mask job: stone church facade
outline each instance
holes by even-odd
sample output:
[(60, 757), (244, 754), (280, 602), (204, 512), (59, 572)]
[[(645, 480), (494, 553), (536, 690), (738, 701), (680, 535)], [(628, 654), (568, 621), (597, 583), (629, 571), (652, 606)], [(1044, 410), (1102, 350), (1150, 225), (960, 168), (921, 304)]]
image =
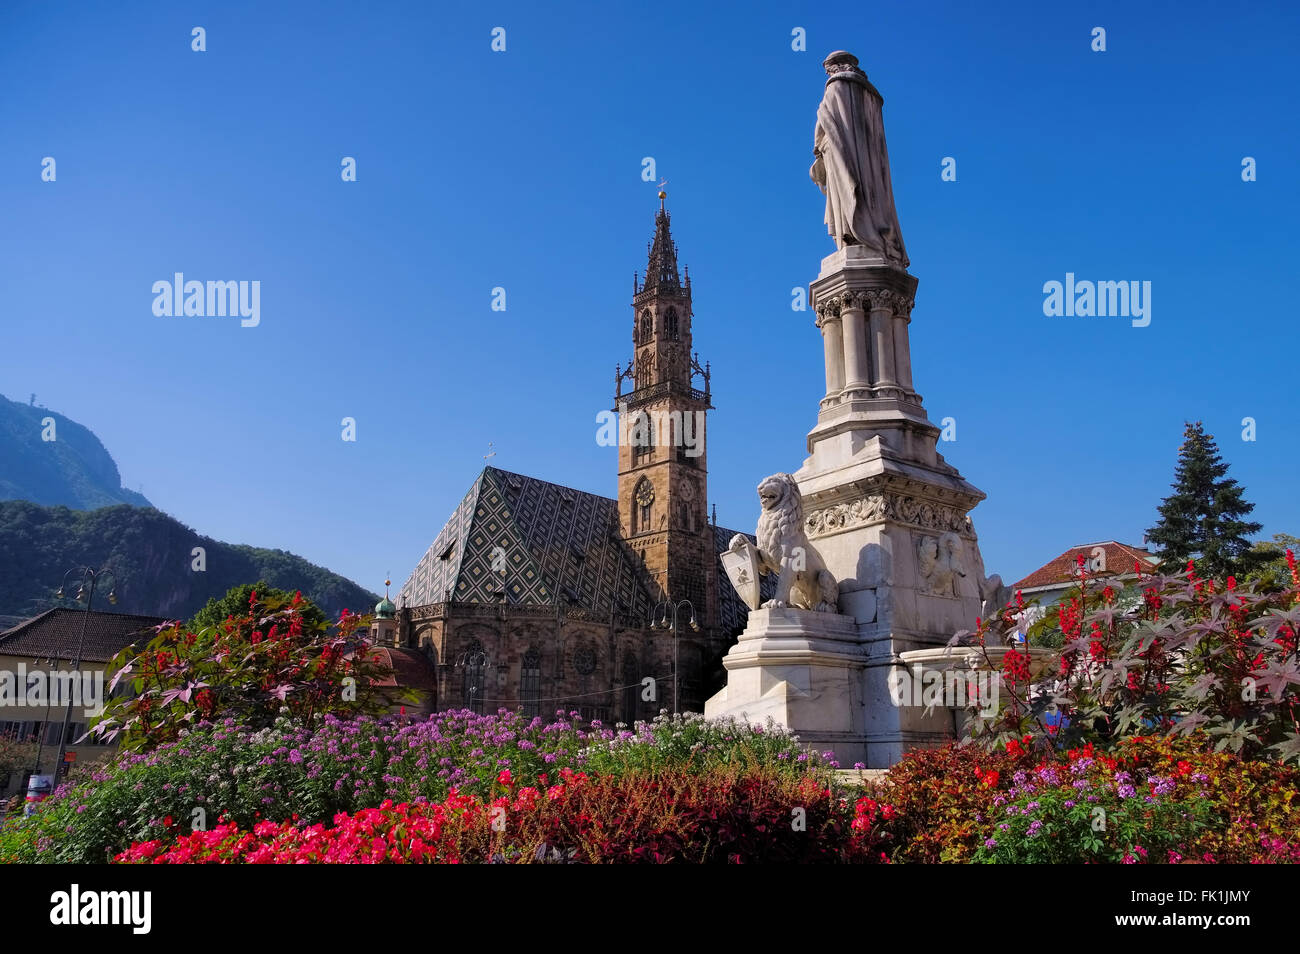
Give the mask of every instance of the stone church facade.
[(377, 630), (384, 644), (423, 652), (436, 671), (436, 708), (493, 712), (501, 707), (547, 718), (558, 709), (578, 711), (583, 719), (631, 723), (674, 707), (674, 672), (679, 710), (697, 712), (726, 679), (720, 660), (744, 626), (748, 610), (719, 570), (719, 555), (736, 532), (708, 520), (705, 421), (711, 403), (708, 369), (693, 352), (690, 274), (680, 275), (668, 214), (660, 202), (645, 278), (634, 276), (631, 364), (617, 373), (615, 403), (620, 428), (617, 498), (613, 499), (486, 466), (399, 591), (391, 623)]

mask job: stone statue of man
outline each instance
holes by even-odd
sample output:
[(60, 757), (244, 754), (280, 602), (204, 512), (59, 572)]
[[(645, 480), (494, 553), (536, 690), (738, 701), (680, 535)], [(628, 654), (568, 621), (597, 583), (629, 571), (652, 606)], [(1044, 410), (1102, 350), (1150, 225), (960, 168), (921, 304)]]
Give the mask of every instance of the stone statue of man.
[(883, 98), (858, 67), (858, 59), (848, 52), (836, 51), (822, 63), (828, 74), (824, 96), (818, 108), (814, 147), (815, 161), (809, 174), (826, 196), (825, 223), (838, 248), (858, 244), (881, 256), (885, 261), (907, 268), (908, 262), (895, 209), (882, 116)]

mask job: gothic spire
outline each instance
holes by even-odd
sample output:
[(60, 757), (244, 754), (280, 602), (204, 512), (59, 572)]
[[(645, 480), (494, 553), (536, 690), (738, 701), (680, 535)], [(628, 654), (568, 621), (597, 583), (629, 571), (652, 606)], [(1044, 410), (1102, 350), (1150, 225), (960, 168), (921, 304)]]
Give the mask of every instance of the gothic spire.
[(643, 293), (665, 291), (672, 292), (681, 291), (681, 282), (677, 259), (677, 250), (670, 233), (670, 215), (662, 206), (656, 215), (656, 226), (654, 240), (650, 243), (646, 278), (640, 290)]

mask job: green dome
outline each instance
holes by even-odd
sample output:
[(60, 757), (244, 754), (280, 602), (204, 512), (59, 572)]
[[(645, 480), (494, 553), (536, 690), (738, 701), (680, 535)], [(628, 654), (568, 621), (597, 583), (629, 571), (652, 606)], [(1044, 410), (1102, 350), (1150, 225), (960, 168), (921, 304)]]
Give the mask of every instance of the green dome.
[(386, 595), (375, 607), (375, 617), (382, 619), (390, 619), (395, 617), (396, 607)]

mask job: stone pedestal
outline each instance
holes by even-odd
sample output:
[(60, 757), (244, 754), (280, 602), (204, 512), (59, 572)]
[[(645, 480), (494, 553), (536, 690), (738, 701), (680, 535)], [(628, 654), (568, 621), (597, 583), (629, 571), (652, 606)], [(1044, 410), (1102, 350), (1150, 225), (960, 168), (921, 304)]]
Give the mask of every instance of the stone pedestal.
[(855, 618), (839, 614), (785, 608), (751, 610), (746, 629), (722, 661), (728, 673), (726, 687), (706, 702), (705, 715), (712, 718), (730, 716), (752, 723), (763, 723), (770, 717), (795, 731), (802, 741), (820, 750), (834, 750), (841, 765), (847, 767), (867, 760), (863, 675), (867, 660)]
[[(888, 767), (910, 747), (936, 745), (954, 735), (953, 713), (943, 710), (926, 714), (921, 707), (893, 705), (888, 680), (904, 652), (943, 646), (958, 629), (973, 629), (981, 610), (980, 586), (985, 570), (969, 512), (984, 496), (936, 451), (940, 429), (931, 422), (912, 383), (908, 329), (917, 280), (905, 270), (871, 257), (861, 248), (849, 246), (826, 258), (811, 291), (823, 336), (843, 325), (843, 348), (824, 347), (828, 359), (843, 352), (846, 365), (867, 369), (867, 381), (854, 381), (851, 374), (828, 371), (827, 381), (844, 381), (839, 394), (823, 397), (808, 443), (809, 457), (794, 475), (803, 495), (806, 533), (840, 586), (840, 611), (853, 617), (865, 657), (861, 694), (865, 704), (864, 739), (868, 767)], [(862, 342), (869, 348), (866, 356), (848, 352)]]

